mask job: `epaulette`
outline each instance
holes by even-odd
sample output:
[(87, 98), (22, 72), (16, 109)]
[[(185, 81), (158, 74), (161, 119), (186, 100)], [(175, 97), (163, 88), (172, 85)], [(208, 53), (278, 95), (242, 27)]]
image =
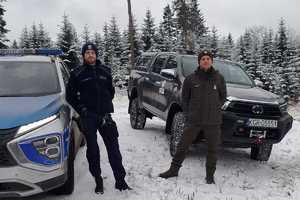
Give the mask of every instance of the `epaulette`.
[(111, 71), (112, 71), (110, 67), (102, 64), (98, 67), (108, 74), (111, 75)]

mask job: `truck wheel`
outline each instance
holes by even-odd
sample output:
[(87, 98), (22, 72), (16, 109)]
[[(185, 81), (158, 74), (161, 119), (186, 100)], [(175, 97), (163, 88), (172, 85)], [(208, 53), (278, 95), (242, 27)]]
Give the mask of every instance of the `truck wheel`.
[(136, 98), (131, 101), (130, 110), (130, 119), (131, 127), (134, 129), (143, 129), (145, 127), (146, 119), (146, 114), (144, 110), (144, 109), (139, 108), (138, 103), (138, 99)]
[(69, 148), (68, 162), (67, 173), (67, 179), (65, 183), (61, 186), (60, 187), (53, 190), (52, 192), (57, 195), (69, 195), (73, 193), (74, 189), (74, 165), (75, 155), (74, 139), (71, 133), (71, 138)]
[(170, 146), (170, 153), (172, 157), (175, 155), (177, 148), (177, 146), (180, 141), (183, 134), (184, 124), (184, 116), (182, 112), (179, 112), (174, 115), (171, 127), (171, 131)]
[(251, 147), (251, 159), (261, 161), (268, 161), (269, 157), (270, 157), (273, 145), (271, 144), (262, 144), (257, 146)]

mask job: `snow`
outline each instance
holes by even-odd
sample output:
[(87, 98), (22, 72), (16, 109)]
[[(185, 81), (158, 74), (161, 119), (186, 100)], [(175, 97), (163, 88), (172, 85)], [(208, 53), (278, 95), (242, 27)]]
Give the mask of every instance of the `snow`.
[[(101, 151), (101, 163), (104, 179), (105, 193), (101, 196), (94, 194), (94, 182), (88, 170), (88, 165), (85, 156), (85, 147), (79, 151), (78, 157), (76, 158), (75, 181), (75, 190), (72, 196), (56, 196), (49, 194), (44, 194), (28, 198), (28, 200), (35, 200), (40, 199), (51, 200), (55, 200), (59, 199), (64, 200), (95, 200), (93, 199), (112, 200), (126, 199), (131, 200), (184, 200), (209, 199), (216, 200), (267, 200), (300, 199), (300, 161), (300, 121), (295, 121), (292, 129), (283, 140), (280, 144), (274, 145), (271, 157), (268, 162), (258, 162), (249, 159), (250, 149), (222, 149), (219, 158), (216, 175), (216, 185), (208, 185), (204, 183), (205, 171), (205, 146), (193, 147), (187, 157), (179, 174), (179, 177), (166, 180), (156, 177), (161, 172), (168, 169), (171, 159), (169, 152), (169, 141), (167, 135), (164, 134), (164, 122), (156, 118), (152, 120), (147, 120), (146, 126), (144, 130), (135, 130), (130, 127), (129, 116), (127, 113), (128, 103), (125, 91), (123, 95), (117, 96), (114, 101), (116, 113), (113, 116), (117, 123), (120, 134), (119, 140), (124, 164), (128, 174), (126, 178), (133, 191), (120, 192), (114, 189), (114, 180), (104, 145), (100, 137), (98, 138)], [(290, 109), (293, 115), (299, 116), (299, 107)]]

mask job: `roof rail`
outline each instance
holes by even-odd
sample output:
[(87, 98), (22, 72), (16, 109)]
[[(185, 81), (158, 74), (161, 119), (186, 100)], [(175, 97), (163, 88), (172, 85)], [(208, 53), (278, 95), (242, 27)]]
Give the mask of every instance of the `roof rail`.
[(17, 56), (32, 55), (36, 55), (53, 56), (58, 56), (63, 55), (63, 51), (59, 49), (51, 48), (40, 48), (36, 49), (0, 49), (0, 56)]

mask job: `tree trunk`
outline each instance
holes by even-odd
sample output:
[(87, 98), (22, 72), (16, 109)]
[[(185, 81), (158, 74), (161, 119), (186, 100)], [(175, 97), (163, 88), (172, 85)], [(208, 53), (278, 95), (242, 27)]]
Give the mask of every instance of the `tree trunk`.
[(134, 62), (135, 57), (134, 52), (134, 42), (133, 35), (134, 37), (133, 28), (133, 19), (132, 15), (131, 0), (127, 0), (128, 8), (129, 24), (129, 33), (130, 47), (130, 51), (129, 62), (131, 66), (130, 65), (130, 69), (132, 69), (135, 61)]

